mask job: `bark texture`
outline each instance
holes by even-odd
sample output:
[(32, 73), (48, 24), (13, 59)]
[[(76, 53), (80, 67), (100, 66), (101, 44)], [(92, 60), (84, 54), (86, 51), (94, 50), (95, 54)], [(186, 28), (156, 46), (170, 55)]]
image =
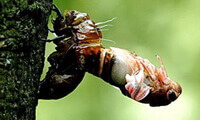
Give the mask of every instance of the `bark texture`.
[(44, 61), (45, 42), (39, 40), (42, 38), (46, 38), (48, 33), (47, 25), (48, 21), (48, 17), (50, 13), (51, 4), (52, 0), (0, 0), (0, 120), (35, 120), (35, 111), (38, 100), (36, 96), (38, 90), (39, 82), (40, 77), (42, 72)]

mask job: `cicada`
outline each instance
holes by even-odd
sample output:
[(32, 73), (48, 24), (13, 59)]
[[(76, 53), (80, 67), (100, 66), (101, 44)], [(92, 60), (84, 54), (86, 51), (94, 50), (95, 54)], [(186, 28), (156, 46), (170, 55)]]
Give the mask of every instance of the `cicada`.
[(152, 106), (158, 106), (167, 105), (178, 98), (182, 91), (181, 87), (178, 83), (171, 80), (168, 76), (162, 62), (161, 58), (158, 55), (157, 58), (160, 62), (161, 66), (159, 68), (153, 65), (150, 61), (139, 56), (129, 51), (124, 49), (111, 47), (109, 48), (104, 48), (102, 44), (102, 33), (99, 26), (102, 23), (96, 23), (90, 19), (89, 15), (85, 13), (81, 13), (75, 10), (67, 11), (63, 17), (61, 13), (55, 5), (53, 9), (57, 12), (58, 16), (53, 22), (54, 32), (58, 37), (44, 41), (50, 42), (53, 41), (57, 45), (56, 52), (52, 53), (48, 59), (51, 65), (49, 70), (44, 81), (42, 82), (40, 87), (39, 98), (46, 99), (56, 99), (64, 96), (73, 91), (83, 78), (85, 72), (88, 72), (96, 76), (101, 77), (105, 81), (116, 87), (118, 87), (124, 95), (129, 97), (139, 102), (144, 103), (148, 103)]

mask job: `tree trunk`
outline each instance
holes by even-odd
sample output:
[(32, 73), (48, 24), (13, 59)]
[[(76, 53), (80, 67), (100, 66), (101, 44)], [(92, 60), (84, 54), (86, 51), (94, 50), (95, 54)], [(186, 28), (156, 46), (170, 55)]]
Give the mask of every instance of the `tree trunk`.
[(48, 17), (50, 13), (51, 4), (52, 0), (1, 0), (0, 3), (0, 120), (35, 120), (35, 112), (38, 100), (36, 96), (38, 90), (39, 82), (40, 77), (43, 69), (44, 61), (45, 42), (44, 42), (39, 39), (47, 37), (48, 29), (47, 30)]

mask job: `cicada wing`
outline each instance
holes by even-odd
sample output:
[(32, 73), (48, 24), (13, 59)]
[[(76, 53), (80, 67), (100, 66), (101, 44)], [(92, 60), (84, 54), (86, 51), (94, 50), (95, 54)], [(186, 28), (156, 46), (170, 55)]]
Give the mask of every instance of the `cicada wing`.
[(140, 89), (136, 95), (135, 95), (134, 99), (137, 101), (139, 101), (145, 98), (150, 92), (150, 87), (143, 83), (140, 88)]

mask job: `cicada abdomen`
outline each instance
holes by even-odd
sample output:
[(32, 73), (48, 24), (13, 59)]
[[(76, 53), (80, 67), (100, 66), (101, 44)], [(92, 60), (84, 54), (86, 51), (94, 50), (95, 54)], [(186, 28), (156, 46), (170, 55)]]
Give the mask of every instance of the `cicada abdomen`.
[[(53, 53), (52, 56), (60, 55), (59, 59), (53, 59), (52, 66), (54, 62), (56, 67), (53, 73), (57, 73), (57, 71), (61, 71), (61, 73), (73, 75), (74, 72), (76, 77), (72, 77), (68, 82), (68, 79), (62, 80), (54, 80), (62, 83), (63, 81), (69, 83), (72, 81), (81, 80), (85, 71), (102, 78), (105, 81), (117, 87), (121, 90), (123, 94), (137, 101), (144, 103), (148, 103), (152, 106), (157, 106), (166, 105), (177, 99), (181, 92), (181, 88), (179, 84), (171, 80), (168, 76), (161, 61), (161, 67), (160, 69), (156, 67), (146, 59), (143, 58), (126, 50), (112, 47), (107, 49), (103, 47), (101, 43), (102, 39), (102, 34), (99, 28), (95, 22), (91, 20), (89, 16), (85, 13), (81, 13), (75, 10), (66, 12), (65, 16), (63, 18), (60, 14), (53, 23), (55, 32), (58, 36), (57, 38), (53, 39), (54, 43), (57, 44), (57, 52)], [(52, 41), (51, 39), (46, 41)], [(160, 61), (162, 60), (158, 57)], [(50, 74), (51, 76), (54, 74)], [(78, 81), (76, 85), (78, 85)], [(75, 87), (72, 88), (75, 89)]]

